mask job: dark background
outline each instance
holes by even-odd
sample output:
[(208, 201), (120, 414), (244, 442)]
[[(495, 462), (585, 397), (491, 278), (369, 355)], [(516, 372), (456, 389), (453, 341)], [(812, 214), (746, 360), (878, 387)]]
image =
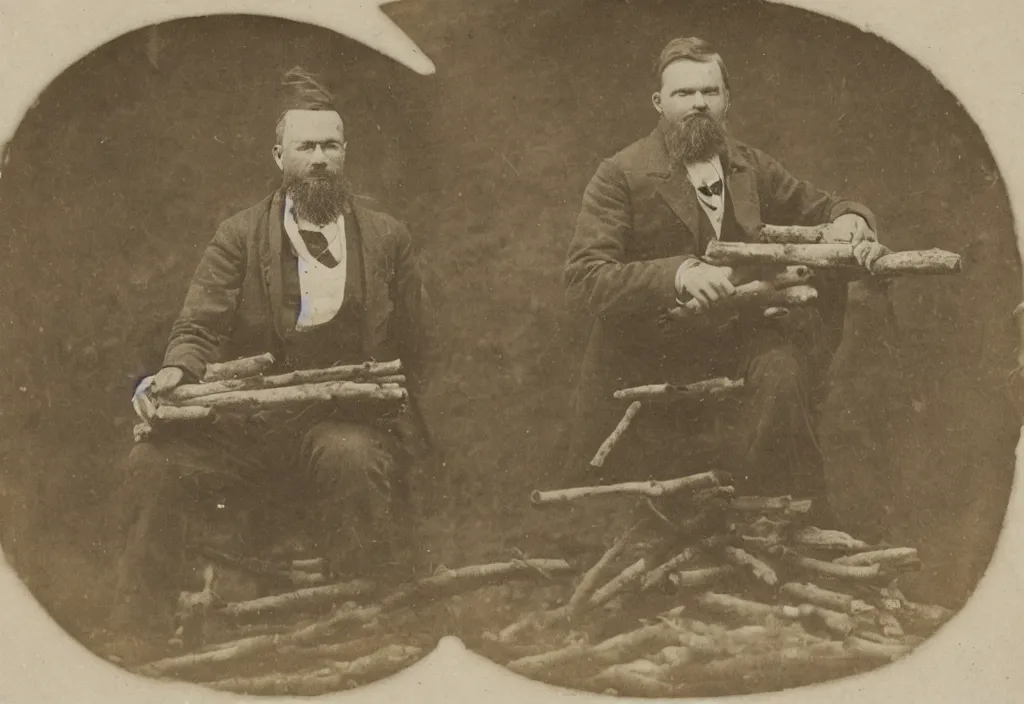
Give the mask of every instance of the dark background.
[(912, 585), (920, 598), (956, 606), (967, 597), (990, 558), (1008, 499), (1019, 423), (1002, 390), (1015, 345), (1008, 314), (1021, 297), (1019, 261), (1005, 189), (983, 138), (961, 106), (925, 69), (877, 37), (802, 10), (757, 4), (599, 0), (406, 0), (385, 9), (437, 64), (438, 74), (426, 78), (327, 30), (267, 18), (219, 17), (179, 21), (120, 37), (66, 70), (40, 97), (14, 138), (0, 189), (0, 532), (5, 555), (52, 614), (74, 634), (96, 626), (106, 611), (117, 542), (115, 505), (134, 420), (129, 402), (132, 381), (155, 366), (197, 260), (219, 222), (276, 188), (278, 173), (271, 159), (278, 78), (296, 62), (321, 73), (345, 99), (350, 173), (359, 188), (412, 227), (439, 310), (443, 345), (427, 410), (448, 455), (445, 471), (424, 489), (430, 514), (421, 527), (435, 560), (453, 566), (508, 555), (525, 531), (543, 532), (544, 520), (527, 506), (529, 491), (552, 482), (567, 444), (567, 424), (581, 342), (579, 321), (568, 320), (562, 306), (561, 266), (583, 190), (598, 162), (652, 129), (650, 62), (671, 36), (701, 35), (720, 48), (730, 71), (733, 93), (730, 127), (738, 137), (767, 151), (802, 178), (866, 203), (877, 213), (882, 237), (893, 249), (942, 248), (962, 254), (965, 270), (959, 277), (898, 280), (888, 290), (856, 288), (822, 430), (837, 507), (851, 528), (919, 546), (925, 566)]

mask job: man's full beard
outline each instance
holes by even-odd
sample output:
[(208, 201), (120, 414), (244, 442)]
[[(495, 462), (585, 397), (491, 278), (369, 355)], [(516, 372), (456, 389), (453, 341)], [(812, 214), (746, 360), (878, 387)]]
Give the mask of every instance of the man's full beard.
[(726, 133), (724, 127), (710, 115), (703, 113), (694, 113), (678, 119), (662, 118), (665, 145), (673, 164), (682, 165), (705, 161), (721, 155), (726, 151)]
[(293, 202), (295, 215), (318, 226), (322, 226), (335, 221), (347, 209), (349, 200), (349, 189), (344, 178), (334, 176), (322, 177), (295, 178), (286, 183), (286, 192)]

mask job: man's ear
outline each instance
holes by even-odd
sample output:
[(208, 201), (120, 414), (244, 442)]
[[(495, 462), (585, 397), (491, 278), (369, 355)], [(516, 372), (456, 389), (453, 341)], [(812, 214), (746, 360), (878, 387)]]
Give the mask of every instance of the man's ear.
[(656, 111), (660, 114), (662, 113), (662, 109), (660, 92), (655, 92), (652, 96), (652, 102), (654, 107)]
[(283, 152), (281, 145), (274, 145), (272, 149), (273, 158), (278, 167), (283, 170), (282, 154)]

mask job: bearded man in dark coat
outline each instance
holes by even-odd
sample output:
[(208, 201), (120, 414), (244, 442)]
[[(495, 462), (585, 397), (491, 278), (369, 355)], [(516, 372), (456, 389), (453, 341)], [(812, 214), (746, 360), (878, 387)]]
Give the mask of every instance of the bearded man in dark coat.
[(259, 508), (298, 488), (317, 537), (317, 546), (337, 577), (386, 573), (394, 558), (395, 523), (406, 518), (393, 515), (393, 485), (410, 462), (430, 456), (430, 438), (416, 403), (425, 389), (430, 312), (410, 234), (403, 224), (354, 197), (345, 177), (346, 135), (344, 121), (332, 95), (312, 76), (296, 69), (286, 76), (287, 101), (278, 123), (273, 156), (283, 175), (282, 186), (255, 205), (223, 221), (200, 260), (169, 339), (161, 369), (138, 384), (133, 401), (139, 416), (150, 421), (159, 398), (179, 385), (201, 381), (208, 364), (271, 352), (278, 363), (269, 373), (401, 358), (411, 401), (401, 414), (385, 407), (317, 404), (303, 410), (263, 412), (251, 417), (220, 415), (210, 427), (180, 429), (155, 423), (153, 436), (135, 445), (129, 457), (125, 512), (126, 543), (119, 564), (112, 630), (141, 637), (168, 626), (167, 617), (179, 589), (185, 507), (200, 501)]
[[(837, 277), (820, 276), (814, 283), (819, 292), (818, 305), (797, 309), (781, 320), (768, 319), (761, 311), (727, 315), (716, 305), (733, 293), (736, 283), (755, 275), (702, 261), (711, 241), (755, 242), (762, 225), (813, 225), (831, 223), (834, 231), (849, 236), (858, 262), (869, 269), (887, 250), (877, 242), (875, 217), (866, 206), (828, 193), (792, 176), (776, 159), (731, 137), (724, 126), (730, 102), (728, 78), (723, 60), (707, 42), (695, 37), (672, 40), (658, 58), (653, 105), (660, 117), (654, 131), (601, 163), (587, 187), (564, 271), (571, 311), (590, 319), (590, 330), (580, 378), (566, 483), (635, 479), (662, 479), (707, 470), (710, 465), (731, 471), (741, 493), (782, 493), (815, 498), (823, 516), (829, 516), (822, 457), (815, 435), (816, 407), (825, 395), (825, 372), (840, 340), (847, 283)], [(712, 426), (708, 411), (700, 407), (652, 407), (642, 410), (601, 471), (588, 467), (589, 460), (623, 415), (624, 405), (611, 397), (616, 388), (670, 382), (683, 384), (719, 376), (744, 379), (750, 395), (743, 400), (734, 438), (708, 456), (696, 457), (696, 438)], [(668, 327), (658, 323), (665, 311), (692, 299), (704, 314)]]

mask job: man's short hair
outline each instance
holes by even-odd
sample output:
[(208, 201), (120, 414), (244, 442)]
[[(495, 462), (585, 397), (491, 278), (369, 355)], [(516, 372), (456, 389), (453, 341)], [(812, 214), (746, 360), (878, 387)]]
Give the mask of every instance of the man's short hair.
[(655, 78), (660, 87), (664, 71), (670, 65), (676, 61), (687, 60), (701, 62), (716, 61), (720, 68), (725, 89), (729, 92), (729, 83), (727, 71), (724, 62), (721, 57), (709, 42), (697, 37), (687, 37), (683, 38), (675, 38), (668, 42), (661, 52), (655, 65)]
[(334, 96), (317, 77), (300, 67), (294, 67), (285, 73), (282, 82), (285, 94), (282, 103), (282, 110), (276, 125), (276, 137), (279, 144), (283, 141), (287, 112), (294, 110), (317, 110), (337, 112), (341, 117), (341, 111)]

